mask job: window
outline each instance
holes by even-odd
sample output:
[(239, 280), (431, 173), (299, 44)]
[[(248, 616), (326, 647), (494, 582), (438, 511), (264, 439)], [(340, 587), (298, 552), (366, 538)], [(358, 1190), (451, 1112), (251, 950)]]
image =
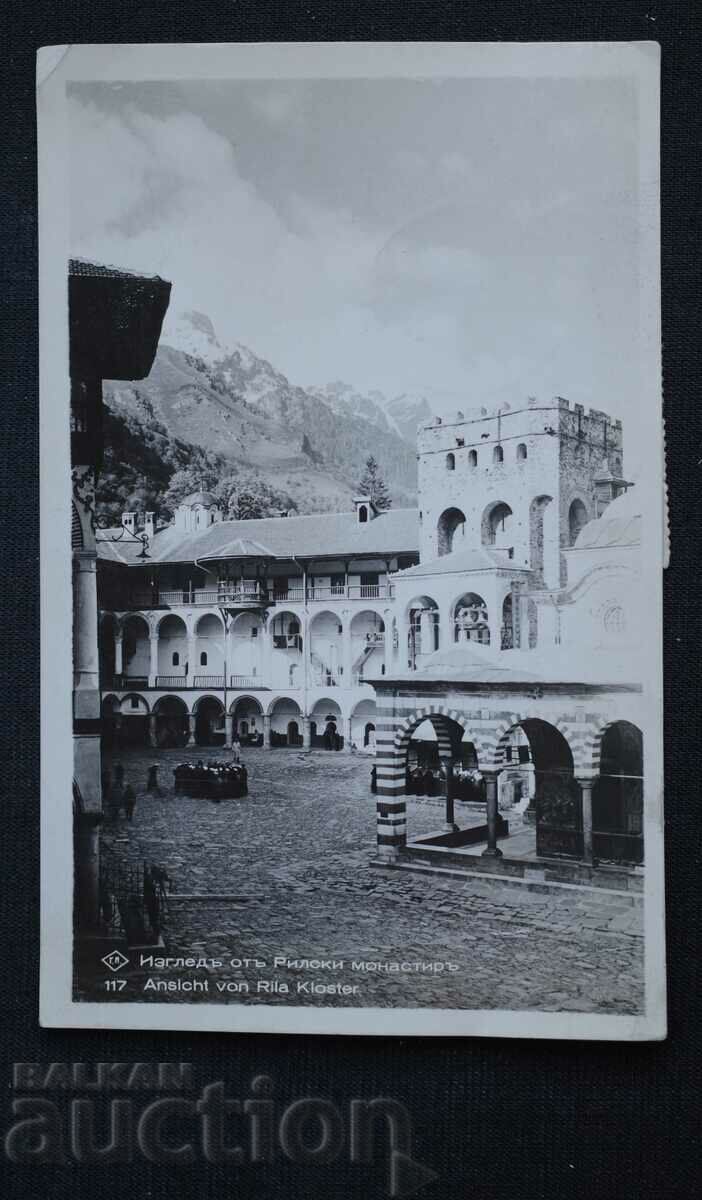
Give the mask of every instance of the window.
[(476, 450), (473, 449), (469, 451), (468, 460), (468, 464), (471, 469), (477, 467), (478, 461), (478, 456)]
[(172, 656), (172, 666), (178, 666), (180, 661), (178, 652), (174, 652)]
[(256, 638), (258, 637), (258, 633), (259, 631), (257, 626), (252, 626), (251, 631), (251, 636), (252, 638)]
[(138, 709), (139, 705), (139, 701), (138, 697), (132, 696), (130, 699), (131, 709)]
[(359, 523), (366, 523), (368, 520), (368, 508), (364, 505), (360, 505), (358, 512), (358, 517)]
[(520, 443), (517, 447), (517, 451), (516, 456), (518, 461), (523, 461), (527, 459), (527, 449), (526, 444)]
[(502, 446), (496, 445), (493, 452), (493, 461), (496, 463), (502, 463), (504, 458), (504, 454)]
[(207, 653), (203, 651), (200, 655), (200, 666), (207, 666)]
[(449, 471), (453, 471), (455, 468), (455, 455), (451, 452), (446, 455), (446, 469)]

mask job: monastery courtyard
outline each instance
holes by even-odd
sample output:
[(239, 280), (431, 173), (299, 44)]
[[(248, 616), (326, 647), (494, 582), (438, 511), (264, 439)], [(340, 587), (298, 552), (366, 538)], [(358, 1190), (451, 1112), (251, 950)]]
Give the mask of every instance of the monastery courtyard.
[[(365, 755), (288, 749), (245, 749), (241, 755), (249, 773), (249, 797), (217, 803), (173, 794), (173, 768), (180, 762), (221, 758), (221, 750), (200, 748), (180, 751), (129, 749), (104, 761), (107, 768), (119, 760), (138, 797), (133, 821), (105, 818), (103, 848), (124, 863), (154, 862), (167, 870), (175, 897), (169, 901), (163, 933), (166, 947), (155, 955), (221, 959), (226, 967), (214, 970), (135, 968), (136, 952), (118, 978), (129, 981), (113, 1000), (266, 1002), (292, 1005), (423, 1006), (633, 1014), (643, 1011), (642, 904), (632, 895), (597, 894), (597, 888), (532, 888), (495, 880), (393, 870), (371, 866), (376, 833), (375, 800), (369, 789), (372, 759)], [(443, 801), (408, 797), (408, 836), (440, 830), (444, 819)], [(458, 968), (438, 974), (353, 971), (351, 961), (444, 962)], [(146, 980), (208, 980), (208, 993), (143, 991)], [(104, 977), (79, 968), (75, 998), (105, 1001)], [(273, 967), (274, 957), (344, 961), (343, 969), (311, 971), (296, 966)], [(298, 994), (299, 981), (355, 986), (347, 995)], [(158, 763), (161, 797), (145, 793), (147, 768)], [(259, 979), (288, 984), (288, 994), (256, 994)], [(249, 993), (217, 992), (216, 982), (249, 982)], [(455, 815), (459, 825), (479, 820), (458, 802)], [(230, 967), (230, 959), (265, 960), (266, 967)]]

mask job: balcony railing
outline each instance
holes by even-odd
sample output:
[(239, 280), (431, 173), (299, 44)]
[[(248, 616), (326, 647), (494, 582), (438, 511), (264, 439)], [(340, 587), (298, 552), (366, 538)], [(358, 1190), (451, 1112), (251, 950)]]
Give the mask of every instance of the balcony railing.
[(187, 676), (183, 675), (156, 675), (156, 686), (159, 688), (182, 688), (187, 687)]
[(142, 689), (148, 687), (148, 677), (144, 675), (130, 675), (120, 674), (112, 676), (112, 679), (105, 682), (104, 686), (119, 690), (132, 689)]
[(237, 689), (260, 689), (264, 687), (260, 679), (252, 676), (235, 675), (231, 675), (229, 681), (229, 687)]
[(286, 589), (275, 589), (273, 595), (273, 599), (276, 604), (287, 602), (304, 602), (304, 588), (301, 586), (294, 586)]
[(193, 678), (193, 684), (195, 687), (214, 688), (224, 688), (224, 675), (195, 675)]
[(342, 584), (333, 584), (335, 585), (317, 586), (308, 587), (308, 599), (312, 601), (342, 598), (346, 598), (346, 587)]
[(383, 599), (387, 597), (388, 588), (386, 584), (377, 583), (379, 584), (369, 584), (351, 585), (348, 589), (348, 595), (350, 599)]
[[(141, 589), (131, 591), (123, 606), (135, 609), (147, 609), (155, 607), (208, 606), (263, 606), (270, 603), (277, 605), (305, 602), (305, 593), (303, 587), (294, 587), (269, 593), (258, 581), (245, 581), (241, 584), (215, 588)], [(369, 584), (310, 586), (307, 590), (307, 600), (312, 602), (342, 599), (359, 600), (384, 600), (393, 596), (393, 586), (385, 583)]]

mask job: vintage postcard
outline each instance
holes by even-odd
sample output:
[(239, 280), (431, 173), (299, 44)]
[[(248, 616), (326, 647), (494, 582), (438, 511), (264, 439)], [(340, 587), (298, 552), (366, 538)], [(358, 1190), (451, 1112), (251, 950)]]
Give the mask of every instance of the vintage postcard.
[(648, 1039), (665, 1037), (661, 591), (665, 544), (659, 300), (659, 47), (642, 44), (77, 45), (42, 49), (38, 58), (42, 471), (42, 1023), (57, 1026), (333, 1033)]

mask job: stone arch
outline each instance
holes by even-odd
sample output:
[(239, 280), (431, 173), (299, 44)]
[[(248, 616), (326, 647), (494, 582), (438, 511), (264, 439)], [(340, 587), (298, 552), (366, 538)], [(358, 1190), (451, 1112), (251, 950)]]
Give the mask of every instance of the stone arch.
[(552, 495), (542, 494), (531, 500), (529, 511), (529, 528), (530, 566), (535, 575), (535, 585), (557, 586), (559, 577), (559, 551), (555, 518), (557, 514)]
[(587, 507), (583, 500), (579, 497), (575, 497), (571, 502), (568, 509), (568, 526), (569, 546), (574, 546), (578, 536), (582, 529), (590, 520)]
[(156, 719), (155, 724), (155, 739), (158, 747), (167, 748), (180, 748), (187, 744), (189, 736), (189, 725), (187, 705), (181, 697), (169, 694), (160, 697), (154, 705), (153, 710)]
[(193, 706), (193, 713), (195, 717), (195, 741), (198, 746), (206, 746), (223, 745), (225, 741), (224, 712), (224, 706), (221, 700), (211, 694), (206, 694), (199, 697)]
[(504, 501), (493, 501), (485, 508), (481, 520), (481, 540), (483, 545), (499, 548), (512, 548), (514, 538), (513, 525), (513, 512), (510, 506)]
[(270, 743), (272, 747), (289, 746), (302, 746), (303, 742), (302, 731), (303, 713), (298, 703), (293, 699), (283, 696), (278, 696), (269, 704), (266, 715), (270, 718)]
[(340, 704), (335, 700), (325, 697), (317, 700), (310, 713), (311, 725), (311, 743), (313, 747), (335, 750), (343, 748), (344, 740), (342, 734), (342, 712)]
[(465, 535), (465, 529), (466, 517), (462, 510), (453, 506), (446, 509), (439, 518), (437, 526), (437, 548), (438, 556), (444, 556), (459, 548)]
[(487, 604), (481, 595), (473, 592), (463, 592), (451, 605), (449, 615), (452, 625), (454, 643), (472, 641), (487, 645), (490, 641), (489, 616)]
[(385, 673), (385, 657), (384, 653), (386, 634), (386, 626), (383, 617), (374, 609), (364, 609), (353, 615), (349, 624), (347, 635), (351, 640), (351, 655), (352, 685), (357, 686), (368, 680), (376, 679)]
[(437, 602), (429, 595), (420, 595), (411, 600), (406, 608), (407, 628), (407, 649), (408, 659), (411, 669), (416, 669), (418, 656), (432, 653), (439, 649), (440, 641), (440, 611)]
[(330, 687), (339, 686), (342, 682), (344, 622), (340, 614), (325, 609), (314, 614), (309, 623), (308, 631), (310, 659), (314, 682), (317, 686)]
[(132, 613), (124, 617), (121, 622), (122, 644), (122, 674), (128, 679), (129, 677), (147, 680), (150, 672), (150, 628), (147, 619), (140, 614)]
[(568, 724), (562, 719), (552, 722), (533, 717), (521, 717), (516, 721), (503, 724), (502, 731), (497, 730), (493, 764), (502, 769), (512, 760), (508, 752), (512, 736), (520, 730), (526, 735), (534, 777), (534, 794), (528, 810), (533, 812), (536, 828), (536, 848), (538, 856), (581, 859), (583, 855), (583, 835), (581, 790), (576, 778), (578, 756)]
[(188, 662), (188, 631), (186, 623), (178, 614), (169, 613), (159, 619), (157, 624), (158, 636), (158, 675), (162, 677), (187, 677), (188, 669), (192, 670), (196, 665)]
[(229, 711), (233, 718), (233, 730), (239, 737), (242, 742), (261, 745), (263, 741), (264, 719), (263, 707), (256, 697), (249, 695), (240, 695), (231, 702)]
[[(212, 613), (205, 613), (197, 618), (194, 626), (195, 648), (195, 655), (194, 674), (202, 676), (222, 676), (224, 672), (225, 648), (225, 633), (224, 624), (220, 615)], [(212, 686), (214, 681), (202, 679), (198, 681)]]
[[(352, 743), (358, 748), (370, 753), (375, 751), (375, 736), (378, 719), (377, 705), (375, 699), (366, 698), (357, 702), (351, 710), (350, 718)], [(368, 726), (373, 726), (370, 732)]]
[(595, 753), (598, 765), (598, 772), (592, 790), (592, 847), (594, 860), (625, 864), (641, 864), (644, 858), (643, 827), (643, 782), (644, 768), (642, 731), (636, 724), (626, 720), (615, 720), (600, 726)]

